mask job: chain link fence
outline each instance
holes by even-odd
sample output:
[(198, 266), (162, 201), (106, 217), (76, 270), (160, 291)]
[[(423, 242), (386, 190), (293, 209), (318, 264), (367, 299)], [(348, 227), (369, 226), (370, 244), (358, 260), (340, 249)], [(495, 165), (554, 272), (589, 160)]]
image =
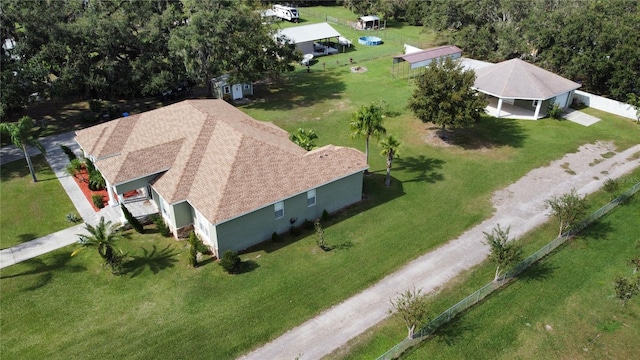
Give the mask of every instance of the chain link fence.
[(489, 283), (446, 310), (428, 323), (414, 334), (413, 338), (407, 338), (396, 345), (376, 359), (381, 360), (394, 359), (398, 358), (409, 349), (432, 335), (438, 328), (447, 323), (457, 315), (462, 312), (470, 308), (481, 301), (489, 295), (515, 279), (515, 277), (530, 266), (544, 257), (553, 251), (573, 236), (617, 207), (617, 206), (626, 202), (636, 193), (640, 190), (640, 181), (632, 187), (610, 202), (593, 213), (581, 222), (572, 227), (571, 229), (555, 239), (528, 257), (508, 272), (495, 281)]

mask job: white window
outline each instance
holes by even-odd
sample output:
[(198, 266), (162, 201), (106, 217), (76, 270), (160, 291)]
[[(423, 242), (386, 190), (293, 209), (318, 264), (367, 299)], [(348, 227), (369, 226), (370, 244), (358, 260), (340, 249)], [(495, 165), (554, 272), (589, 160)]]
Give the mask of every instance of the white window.
[(230, 94), (231, 92), (231, 90), (229, 86), (227, 85), (223, 87), (223, 94)]
[(275, 219), (278, 219), (284, 217), (284, 202), (279, 202), (274, 204)]
[(243, 87), (244, 90), (249, 90), (251, 88), (251, 84), (244, 84)]
[(307, 193), (307, 206), (310, 207), (316, 204), (316, 191), (314, 188), (313, 190), (309, 190)]
[(165, 200), (163, 198), (161, 201), (161, 206), (163, 214), (168, 218), (170, 218), (169, 210), (169, 206)]
[(537, 108), (539, 101), (540, 100), (533, 100), (532, 105), (532, 107)]

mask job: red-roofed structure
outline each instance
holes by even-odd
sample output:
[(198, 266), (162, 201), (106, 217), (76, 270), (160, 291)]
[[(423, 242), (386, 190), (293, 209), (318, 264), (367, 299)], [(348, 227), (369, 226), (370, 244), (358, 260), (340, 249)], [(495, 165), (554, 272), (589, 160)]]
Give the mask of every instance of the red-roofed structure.
[[(392, 72), (394, 77), (405, 77), (405, 71), (408, 77), (413, 77), (419, 75), (421, 69), (429, 65), (434, 60), (440, 60), (449, 57), (453, 59), (461, 58), (462, 54), (462, 50), (454, 45), (448, 45), (426, 49), (421, 51), (420, 51), (394, 56)], [(408, 64), (408, 70), (406, 65), (404, 64)]]

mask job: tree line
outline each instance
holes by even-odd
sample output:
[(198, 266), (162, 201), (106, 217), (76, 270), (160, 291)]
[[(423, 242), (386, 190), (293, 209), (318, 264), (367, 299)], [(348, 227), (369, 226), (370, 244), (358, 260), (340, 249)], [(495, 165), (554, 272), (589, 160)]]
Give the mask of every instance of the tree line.
[(378, 14), (388, 20), (394, 20), (422, 26), (437, 32), (441, 43), (452, 43), (462, 48), (467, 56), (477, 59), (498, 62), (514, 58), (521, 58), (560, 75), (581, 83), (583, 90), (623, 101), (628, 101), (628, 94), (640, 95), (640, 37), (632, 34), (640, 34), (640, 10), (638, 1), (617, 0), (607, 1), (583, 0), (462, 0), (449, 1), (439, 0), (342, 0), (343, 5), (359, 15)]
[(86, 98), (121, 99), (156, 95), (164, 90), (185, 82), (205, 84), (209, 87), (211, 77), (229, 73), (232, 81), (253, 81), (294, 69), (290, 62), (297, 59), (294, 46), (284, 39), (279, 42), (273, 41), (274, 29), (263, 22), (255, 8), (259, 3), (246, 0), (180, 0), (117, 1), (107, 0), (60, 1), (39, 1), (5, 0), (0, 11), (2, 49), (0, 53), (1, 69), (0, 116), (4, 118), (9, 111), (23, 107), (29, 100), (30, 95), (36, 93), (41, 97), (56, 100), (79, 96)]

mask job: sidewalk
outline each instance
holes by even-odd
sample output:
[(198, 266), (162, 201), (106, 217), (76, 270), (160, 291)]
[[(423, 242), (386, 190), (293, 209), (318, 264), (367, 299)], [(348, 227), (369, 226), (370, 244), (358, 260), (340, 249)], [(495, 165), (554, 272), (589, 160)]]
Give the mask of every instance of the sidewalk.
[[(120, 212), (108, 207), (96, 213), (71, 175), (66, 174), (65, 169), (68, 163), (68, 158), (60, 148), (60, 145), (66, 145), (79, 155), (81, 150), (73, 139), (76, 134), (69, 132), (39, 139), (46, 151), (45, 157), (50, 166), (74, 205), (78, 213), (85, 223), (96, 225), (102, 215), (107, 220), (115, 222), (119, 221)], [(0, 250), (0, 269), (69, 245), (78, 241), (77, 234), (85, 233), (85, 224), (79, 224), (11, 248)], [(4, 163), (25, 158), (22, 151), (14, 146), (8, 146), (0, 149), (0, 163)], [(33, 155), (41, 153), (36, 149), (31, 148), (27, 151)]]
[[(631, 159), (632, 155), (640, 151), (640, 144), (594, 166), (587, 165), (586, 170), (574, 176), (567, 174), (562, 165), (571, 153), (549, 165), (558, 171), (558, 179), (571, 179), (558, 181), (540, 176), (536, 168), (511, 186), (498, 192), (507, 194), (492, 217), (439, 248), (416, 259), (371, 287), (320, 314), (261, 347), (241, 357), (240, 359), (319, 359), (329, 354), (373, 326), (388, 317), (389, 301), (399, 293), (413, 286), (423, 289), (423, 293), (430, 293), (454, 278), (462, 272), (482, 262), (490, 252), (484, 242), (483, 232), (489, 232), (498, 224), (511, 227), (510, 236), (517, 238), (549, 220), (544, 201), (555, 195), (562, 195), (575, 188), (581, 196), (599, 190), (606, 179), (602, 174), (615, 179), (640, 166), (640, 159)], [(531, 198), (526, 203), (519, 202), (516, 192), (524, 193)]]

